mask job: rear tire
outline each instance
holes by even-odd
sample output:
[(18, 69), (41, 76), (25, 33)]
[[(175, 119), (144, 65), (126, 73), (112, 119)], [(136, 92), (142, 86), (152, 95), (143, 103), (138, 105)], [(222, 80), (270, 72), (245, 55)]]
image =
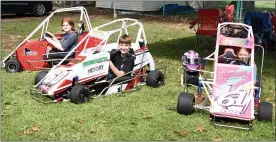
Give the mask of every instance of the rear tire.
[(271, 103), (267, 102), (261, 102), (259, 105), (257, 116), (257, 119), (260, 121), (272, 121), (272, 117), (273, 105)]
[(85, 103), (85, 102), (89, 101), (89, 96), (90, 92), (89, 89), (88, 89), (83, 85), (78, 84), (74, 86), (71, 90), (69, 96), (71, 102), (77, 104)]
[(155, 71), (150, 71), (147, 76), (146, 79), (146, 85), (156, 88), (164, 84), (164, 74), (161, 72), (157, 70), (153, 70)]
[(10, 59), (6, 62), (5, 67), (6, 71), (10, 73), (19, 72), (21, 71), (21, 65), (17, 59)]
[(35, 85), (39, 83), (48, 73), (48, 71), (41, 71), (36, 75), (35, 80)]
[(195, 98), (193, 94), (189, 93), (181, 92), (178, 98), (177, 108), (177, 112), (180, 114), (188, 115), (193, 114), (191, 113), (195, 110), (194, 109), (193, 107), (195, 102)]

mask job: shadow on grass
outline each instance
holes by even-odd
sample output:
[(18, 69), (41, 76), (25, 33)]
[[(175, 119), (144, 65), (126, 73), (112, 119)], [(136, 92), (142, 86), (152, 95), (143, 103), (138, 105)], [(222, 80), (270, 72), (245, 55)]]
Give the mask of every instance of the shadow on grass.
[(213, 52), (214, 52), (215, 46), (215, 41), (212, 41), (207, 44), (206, 45), (206, 46), (199, 48), (195, 48), (195, 36), (189, 36), (191, 37), (180, 38), (167, 41), (163, 41), (161, 40), (158, 42), (153, 43), (149, 43), (149, 48), (152, 55), (158, 57), (163, 57), (172, 60), (181, 60), (182, 55), (187, 51), (190, 50), (194, 50), (199, 53), (201, 57), (203, 57), (207, 56)]

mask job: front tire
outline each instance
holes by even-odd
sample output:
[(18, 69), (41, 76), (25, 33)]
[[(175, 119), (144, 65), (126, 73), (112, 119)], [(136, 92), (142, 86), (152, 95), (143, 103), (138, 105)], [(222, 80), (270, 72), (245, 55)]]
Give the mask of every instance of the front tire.
[(21, 70), (21, 65), (17, 59), (10, 59), (6, 62), (5, 67), (6, 71), (9, 73), (20, 72)]
[(39, 83), (48, 73), (48, 71), (41, 71), (36, 75), (35, 80), (35, 85)]
[(260, 121), (272, 121), (272, 117), (273, 105), (271, 103), (267, 102), (261, 102), (259, 105), (257, 116), (257, 119)]
[(71, 102), (77, 104), (85, 103), (85, 102), (89, 101), (89, 96), (90, 92), (89, 89), (88, 89), (83, 85), (78, 84), (74, 86), (71, 90), (69, 96)]
[(46, 15), (47, 11), (46, 6), (44, 3), (37, 3), (33, 5), (33, 10), (32, 10), (34, 15), (37, 16), (41, 16)]
[(178, 98), (177, 108), (177, 112), (180, 114), (188, 115), (192, 114), (193, 110), (194, 111), (193, 107), (195, 102), (195, 98), (193, 94), (189, 93), (181, 92)]
[(165, 78), (163, 73), (157, 70), (153, 70), (155, 71), (150, 71), (147, 76), (146, 79), (146, 85), (156, 88), (164, 84), (164, 78)]

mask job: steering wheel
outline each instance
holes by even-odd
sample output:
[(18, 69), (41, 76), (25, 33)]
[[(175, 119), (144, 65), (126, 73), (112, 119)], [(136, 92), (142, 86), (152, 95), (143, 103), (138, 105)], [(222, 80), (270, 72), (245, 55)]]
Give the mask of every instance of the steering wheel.
[(234, 64), (236, 62), (240, 61), (240, 60), (232, 58), (228, 58), (223, 56), (222, 57), (218, 57), (218, 63), (232, 64)]
[(47, 37), (52, 38), (52, 34), (51, 36), (50, 34), (46, 32), (45, 34), (44, 32), (44, 37)]
[(241, 65), (249, 65), (247, 63), (240, 60), (236, 60), (235, 62), (231, 62), (230, 64)]
[(49, 38), (53, 39), (53, 37), (50, 32), (45, 32), (41, 40), (46, 40), (45, 37), (49, 37)]
[(219, 59), (219, 63), (222, 63), (236, 65), (247, 65), (247, 63), (242, 61), (238, 59), (229, 58), (223, 57), (219, 57), (218, 61)]

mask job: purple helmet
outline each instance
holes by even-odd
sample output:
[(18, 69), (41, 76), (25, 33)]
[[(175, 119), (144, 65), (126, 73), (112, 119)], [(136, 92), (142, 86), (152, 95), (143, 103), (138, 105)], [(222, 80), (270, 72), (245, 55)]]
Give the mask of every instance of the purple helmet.
[(193, 50), (189, 50), (187, 53), (186, 51), (182, 57), (182, 64), (187, 71), (194, 71), (198, 69), (199, 69), (200, 65), (199, 61), (200, 59), (199, 54)]

